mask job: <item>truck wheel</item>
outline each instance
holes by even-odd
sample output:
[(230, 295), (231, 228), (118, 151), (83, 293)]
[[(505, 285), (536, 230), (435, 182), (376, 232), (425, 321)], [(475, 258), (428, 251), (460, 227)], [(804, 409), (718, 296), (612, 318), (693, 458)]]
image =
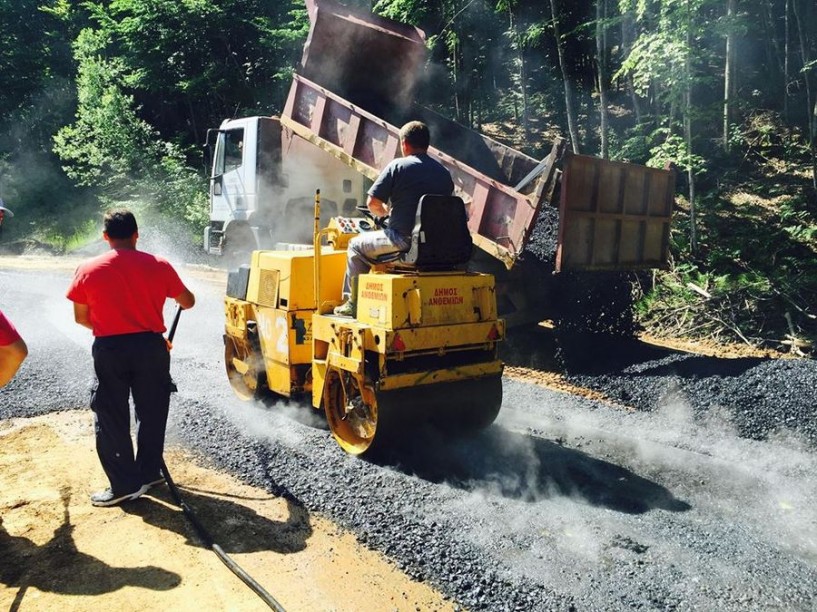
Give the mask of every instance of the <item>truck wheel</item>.
[(248, 401), (262, 398), (269, 393), (263, 359), (259, 351), (255, 350), (250, 343), (226, 334), (224, 338), (225, 348), (225, 365), (229, 381), (234, 392), (241, 400)]
[(230, 268), (234, 268), (244, 264), (249, 264), (252, 252), (258, 248), (255, 237), (249, 226), (244, 225), (240, 225), (236, 227), (230, 227), (225, 235), (222, 250), (224, 262)]

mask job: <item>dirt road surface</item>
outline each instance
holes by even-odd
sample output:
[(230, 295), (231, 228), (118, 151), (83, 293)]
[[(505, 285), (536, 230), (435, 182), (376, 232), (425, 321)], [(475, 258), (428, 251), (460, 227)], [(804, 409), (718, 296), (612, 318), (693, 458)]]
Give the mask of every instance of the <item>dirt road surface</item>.
[[(156, 487), (141, 499), (119, 507), (101, 509), (90, 506), (88, 494), (107, 485), (95, 452), (92, 413), (69, 404), (70, 411), (0, 421), (0, 609), (40, 611), (131, 610), (263, 610), (269, 607), (223, 564), (216, 554), (202, 543), (164, 485)], [(295, 502), (243, 484), (221, 470), (212, 469), (179, 448), (170, 448), (164, 457), (184, 499), (220, 547), (287, 610), (450, 610), (455, 606), (429, 586), (409, 578), (382, 555), (360, 545), (352, 534), (327, 519), (311, 514)], [(79, 260), (43, 257), (0, 258), (0, 267), (36, 274), (44, 269), (70, 272)], [(205, 283), (223, 284), (224, 273), (195, 267), (192, 274)]]
[[(99, 509), (88, 504), (89, 492), (106, 484), (93, 447), (92, 415), (85, 411), (72, 411), (25, 419), (6, 420), (0, 426), (0, 548), (0, 610), (80, 611), (102, 609), (129, 611), (156, 610), (261, 610), (269, 608), (202, 543), (173, 501), (166, 486), (157, 487), (139, 500), (117, 508)], [(319, 516), (312, 516), (297, 504), (242, 484), (226, 474), (201, 466), (180, 450), (172, 450), (165, 456), (173, 477), (183, 486), (182, 497), (217, 539), (217, 543), (287, 610), (445, 610), (453, 607), (429, 587), (409, 579), (381, 555), (361, 547), (352, 535)]]
[[(593, 349), (591, 366), (553, 371), (544, 337), (530, 332), (509, 359), (498, 423), (475, 438), (457, 441), (411, 438), (409, 448), (378, 464), (346, 456), (335, 444), (322, 421), (306, 407), (277, 402), (255, 405), (238, 402), (227, 384), (223, 362), (223, 272), (185, 265), (181, 272), (198, 296), (197, 308), (183, 314), (172, 353), (172, 371), (180, 390), (172, 399), (167, 464), (213, 535), (289, 610), (625, 610), (812, 611), (817, 609), (817, 369), (813, 360), (780, 360), (744, 354), (733, 359), (625, 345)], [(0, 307), (16, 322), (32, 351), (15, 380), (0, 392), (1, 493), (0, 603), (24, 610), (92, 609), (99, 604), (124, 609), (263, 609), (262, 604), (199, 543), (163, 488), (126, 508), (92, 509), (86, 495), (105, 483), (94, 455), (87, 403), (92, 378), (89, 333), (74, 324), (64, 292), (76, 260), (0, 257)]]

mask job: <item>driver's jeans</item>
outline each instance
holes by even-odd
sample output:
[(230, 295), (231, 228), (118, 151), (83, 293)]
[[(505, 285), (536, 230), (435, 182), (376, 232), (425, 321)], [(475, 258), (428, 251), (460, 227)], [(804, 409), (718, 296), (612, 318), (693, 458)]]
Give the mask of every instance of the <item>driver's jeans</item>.
[(383, 230), (375, 230), (362, 233), (352, 239), (349, 243), (347, 254), (347, 267), (342, 290), (342, 296), (345, 301), (351, 297), (353, 280), (360, 274), (367, 272), (371, 267), (370, 260), (383, 255), (409, 250), (410, 244), (410, 239), (398, 240), (397, 244), (390, 239)]

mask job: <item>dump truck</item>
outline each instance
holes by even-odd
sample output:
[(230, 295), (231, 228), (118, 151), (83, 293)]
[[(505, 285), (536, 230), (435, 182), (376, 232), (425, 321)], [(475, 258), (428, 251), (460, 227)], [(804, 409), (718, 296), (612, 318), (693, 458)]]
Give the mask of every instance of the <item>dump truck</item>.
[[(324, 411), (336, 440), (348, 452), (359, 454), (384, 446), (395, 431), (404, 432), (408, 424), (436, 423), (448, 432), (473, 431), (492, 423), (501, 405), (501, 365), (496, 352), (508, 329), (583, 310), (574, 303), (555, 279), (608, 272), (616, 274), (661, 267), (667, 264), (675, 177), (671, 171), (569, 153), (559, 139), (541, 161), (464, 127), (412, 102), (425, 59), (424, 34), (418, 29), (345, 7), (333, 0), (306, 0), (311, 26), (301, 63), (280, 116), (228, 119), (207, 138), (214, 148), (211, 184), (211, 223), (204, 241), (212, 253), (251, 252), (251, 263), (230, 272), (226, 299), (225, 360), (229, 380), (239, 398), (250, 400), (267, 393), (288, 398), (309, 398), (313, 407)], [(462, 217), (457, 223), (469, 236), (468, 257), (443, 270), (427, 266), (375, 268), (358, 285), (356, 320), (332, 316), (330, 307), (339, 301), (348, 240), (366, 227), (358, 212), (365, 202), (367, 187), (400, 151), (398, 126), (411, 119), (422, 119), (433, 133), (430, 154), (451, 172)], [(419, 206), (416, 236), (432, 231)], [(310, 206), (309, 199), (318, 187), (326, 207)], [(302, 241), (311, 208), (312, 241)], [(594, 289), (606, 284), (596, 275), (587, 285)]]
[[(593, 292), (612, 281), (598, 273), (590, 282), (581, 274), (593, 272), (627, 273), (667, 266), (675, 172), (570, 153), (560, 139), (555, 142), (541, 161), (452, 121), (414, 102), (425, 61), (425, 34), (417, 28), (346, 7), (333, 0), (306, 0), (311, 25), (299, 71), (295, 75), (281, 116), (229, 119), (207, 136), (214, 150), (210, 185), (211, 219), (203, 240), (208, 252), (246, 257), (252, 250), (273, 248), (280, 243), (307, 243), (312, 190), (320, 184), (323, 202), (322, 224), (335, 215), (351, 216), (365, 202), (367, 186), (399, 152), (398, 126), (411, 119), (422, 119), (433, 132), (430, 153), (451, 171), (458, 195), (466, 202), (475, 249), (471, 269), (493, 274), (497, 278), (499, 312), (511, 328), (576, 313), (575, 303), (611, 303), (610, 296), (571, 299), (576, 281)], [(598, 322), (606, 319), (593, 316), (592, 307), (584, 319)], [(626, 295), (620, 310), (630, 309)], [(231, 163), (229, 150), (240, 151)]]

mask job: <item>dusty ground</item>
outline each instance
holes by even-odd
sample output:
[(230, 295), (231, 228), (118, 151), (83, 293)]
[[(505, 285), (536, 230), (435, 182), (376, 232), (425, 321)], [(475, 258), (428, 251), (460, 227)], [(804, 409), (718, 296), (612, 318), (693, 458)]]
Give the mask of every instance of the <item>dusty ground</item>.
[[(93, 447), (92, 417), (90, 411), (69, 411), (36, 418), (0, 422), (0, 606), (5, 610), (218, 610), (250, 611), (269, 608), (209, 550), (201, 545), (183, 513), (173, 505), (167, 486), (157, 487), (141, 499), (117, 508), (93, 508), (88, 501), (88, 493), (106, 484)], [(287, 610), (452, 610), (452, 604), (423, 584), (412, 582), (381, 556), (357, 544), (354, 538), (323, 518), (309, 514), (299, 506), (244, 485), (230, 477), (198, 464), (172, 448), (166, 455), (167, 464), (186, 501), (219, 545)]]
[[(0, 609), (23, 610), (155, 609), (262, 610), (266, 606), (208, 550), (203, 547), (164, 487), (123, 508), (95, 509), (88, 503), (88, 494), (106, 483), (94, 453), (90, 412), (74, 411), (0, 424)], [(353, 536), (315, 513), (257, 490), (170, 449), (165, 457), (174, 477), (184, 488), (183, 495), (223, 548), (289, 610), (422, 610), (451, 609), (455, 606), (421, 584), (414, 583), (381, 556), (359, 546)], [(505, 506), (548, 528), (530, 537), (562, 533), (553, 528), (574, 515), (600, 529), (614, 516), (613, 531), (594, 536), (593, 541), (610, 542), (614, 551), (621, 533), (634, 533), (652, 545), (648, 577), (597, 572), (604, 593), (615, 587), (625, 592), (636, 579), (651, 598), (665, 582), (656, 568), (673, 567), (697, 548), (684, 546), (678, 556), (658, 548), (663, 539), (652, 534), (644, 523), (661, 522), (662, 512), (639, 515), (636, 527), (627, 514), (603, 507), (604, 516), (587, 517), (592, 506), (553, 506), (546, 496), (538, 504), (517, 504), (513, 495), (491, 496), (488, 511)], [(570, 567), (577, 577), (563, 589), (565, 593), (579, 592), (583, 602), (606, 601), (612, 610), (625, 601), (612, 595), (593, 598), (581, 591), (593, 571), (569, 556), (569, 562), (558, 563), (560, 546), (548, 546), (536, 560), (526, 555), (525, 538), (516, 532), (521, 521), (514, 521), (504, 533), (502, 524), (495, 527), (496, 542), (473, 557), (452, 555), (454, 559), (485, 560), (486, 566), (495, 563), (494, 550), (523, 542), (513, 553), (547, 574), (554, 567)], [(351, 505), (345, 508), (345, 495), (337, 498), (316, 494), (297, 477), (282, 477), (288, 488), (295, 485), (299, 500), (312, 500), (311, 508), (329, 508), (314, 499), (332, 499), (335, 519), (340, 523), (357, 511), (378, 518), (379, 507), (350, 492)], [(600, 436), (595, 433), (576, 442), (576, 451), (521, 437), (511, 438), (525, 448), (539, 451), (534, 457), (536, 470), (558, 455), (584, 466), (608, 466), (583, 454)], [(559, 373), (509, 365), (507, 376), (587, 397), (601, 397), (594, 392), (571, 385)], [(665, 478), (677, 472), (676, 465), (647, 468), (636, 464), (632, 478), (640, 472), (653, 478), (655, 490), (681, 490), (691, 497), (706, 481), (696, 475), (693, 485)], [(406, 520), (392, 504), (386, 515), (416, 531), (400, 531), (392, 537), (420, 553), (428, 551), (428, 533), (444, 542), (443, 535)], [(34, 257), (0, 258), (0, 268), (71, 271), (81, 259)], [(428, 496), (428, 479), (410, 479), (362, 464), (351, 465), (358, 477), (402, 487), (420, 486), (412, 495)], [(197, 372), (222, 371), (219, 358), (192, 357), (187, 343), (178, 342), (176, 361)], [(343, 471), (309, 457), (303, 463), (322, 469), (302, 478), (333, 490)], [(747, 357), (746, 349), (677, 344), (676, 349), (725, 357)], [(183, 276), (223, 285), (225, 272), (201, 266), (185, 267)], [(608, 490), (606, 478), (580, 483), (593, 499), (620, 494), (620, 485)], [(467, 513), (455, 529), (446, 521), (440, 528), (447, 533), (465, 534), (482, 520)], [(769, 572), (806, 592), (811, 580), (799, 580), (801, 574), (775, 568)], [(711, 518), (706, 491), (699, 520), (712, 521), (708, 529), (729, 524), (733, 517)], [(605, 449), (598, 455), (615, 464), (613, 474), (617, 479), (630, 460)], [(534, 491), (546, 490), (552, 474), (535, 472)], [(507, 458), (506, 452), (487, 450), (491, 471)], [(533, 407), (546, 400), (524, 395), (508, 404)], [(525, 422), (526, 414), (509, 411), (528, 427), (542, 427), (539, 417)], [(513, 454), (507, 474), (516, 476), (522, 456)], [(467, 483), (486, 480), (479, 468), (462, 479)], [(717, 507), (744, 507), (727, 497)], [(677, 575), (693, 576), (702, 560), (697, 556), (695, 570), (683, 570)], [(186, 319), (181, 337), (200, 319)], [(32, 334), (38, 349), (52, 345)], [(452, 559), (451, 542), (442, 548), (447, 559)], [(720, 500), (722, 486), (713, 487), (712, 496)], [(429, 566), (428, 557), (419, 554), (411, 556)], [(747, 553), (747, 568), (759, 561)], [(741, 594), (746, 584), (728, 586)], [(46, 300), (50, 291), (30, 294)], [(288, 447), (271, 443), (274, 453)], [(578, 609), (604, 609), (590, 604)], [(60, 378), (72, 370), (65, 364)], [(29, 376), (27, 384), (37, 384), (36, 377)], [(572, 543), (572, 529), (563, 529)], [(668, 597), (649, 601), (675, 602)], [(449, 573), (464, 572), (459, 565)], [(729, 533), (718, 533), (725, 542)]]

